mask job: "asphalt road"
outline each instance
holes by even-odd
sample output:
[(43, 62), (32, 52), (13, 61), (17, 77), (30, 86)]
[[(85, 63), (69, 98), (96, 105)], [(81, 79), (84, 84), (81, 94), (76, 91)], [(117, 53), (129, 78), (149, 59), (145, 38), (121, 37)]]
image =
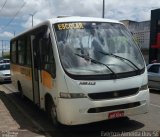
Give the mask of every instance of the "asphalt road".
[[(21, 123), (20, 124), (18, 118), (14, 118), (20, 126), (21, 129), (21, 127), (39, 135), (59, 137), (85, 137), (83, 136), (90, 137), (111, 136), (116, 136), (120, 135), (125, 136), (158, 136), (158, 131), (160, 131), (160, 91), (157, 91), (151, 90), (150, 95), (150, 113), (135, 116), (129, 117), (129, 119), (125, 118), (121, 119), (110, 120), (91, 124), (75, 126), (61, 126), (57, 129), (53, 128), (52, 124), (47, 117), (45, 113), (36, 106), (30, 101), (26, 98), (22, 99), (15, 91), (11, 86), (11, 84), (3, 84), (5, 85), (0, 85), (0, 89), (2, 89), (6, 95), (9, 100), (11, 100), (12, 105), (16, 106), (16, 107), (20, 112), (25, 117)], [(27, 123), (28, 127), (27, 126), (23, 127), (23, 123)]]

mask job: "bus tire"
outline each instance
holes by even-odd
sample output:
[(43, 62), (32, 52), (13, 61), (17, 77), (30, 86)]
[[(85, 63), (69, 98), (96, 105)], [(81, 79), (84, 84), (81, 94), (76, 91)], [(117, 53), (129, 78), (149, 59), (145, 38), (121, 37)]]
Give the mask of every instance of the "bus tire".
[(24, 96), (22, 88), (20, 82), (18, 80), (17, 85), (20, 97), (23, 98), (24, 98)]
[(47, 101), (47, 107), (46, 105), (47, 109), (47, 112), (50, 119), (51, 120), (54, 127), (59, 127), (60, 123), (58, 122), (57, 115), (56, 107), (53, 101), (51, 99)]

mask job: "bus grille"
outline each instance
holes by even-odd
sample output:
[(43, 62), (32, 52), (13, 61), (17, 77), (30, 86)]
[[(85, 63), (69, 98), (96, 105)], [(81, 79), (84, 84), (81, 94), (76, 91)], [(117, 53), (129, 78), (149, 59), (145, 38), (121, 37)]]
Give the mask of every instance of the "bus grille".
[(131, 89), (122, 90), (114, 91), (105, 92), (97, 93), (90, 93), (88, 94), (89, 98), (94, 99), (92, 100), (96, 100), (111, 99), (123, 97), (134, 95), (138, 93), (139, 88), (133, 88)]
[(90, 108), (88, 111), (88, 113), (97, 113), (110, 111), (122, 109), (125, 109), (137, 107), (141, 105), (140, 102), (135, 102), (133, 103), (124, 104), (111, 106), (103, 107)]

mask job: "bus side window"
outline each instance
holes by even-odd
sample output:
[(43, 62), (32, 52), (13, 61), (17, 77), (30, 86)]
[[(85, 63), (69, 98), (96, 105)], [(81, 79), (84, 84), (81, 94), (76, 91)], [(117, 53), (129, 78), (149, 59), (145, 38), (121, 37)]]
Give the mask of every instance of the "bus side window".
[(43, 69), (50, 73), (53, 77), (54, 79), (56, 75), (56, 68), (53, 52), (51, 40), (49, 35), (47, 38), (43, 38), (41, 41), (42, 46), (41, 50), (42, 58), (42, 69)]
[(17, 61), (17, 47), (16, 40), (15, 40), (11, 42), (11, 61), (12, 63), (16, 63)]
[(26, 64), (27, 66), (31, 66), (31, 41), (29, 35), (27, 37), (26, 50)]
[(22, 38), (18, 40), (18, 50), (17, 48), (18, 52), (18, 64), (24, 65), (25, 61), (25, 46), (26, 48), (25, 42), (25, 38)]

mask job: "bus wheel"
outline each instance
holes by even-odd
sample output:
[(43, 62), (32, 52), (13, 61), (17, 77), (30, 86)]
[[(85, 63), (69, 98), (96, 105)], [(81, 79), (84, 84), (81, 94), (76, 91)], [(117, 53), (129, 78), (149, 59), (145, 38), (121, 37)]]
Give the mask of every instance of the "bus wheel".
[(47, 107), (48, 111), (47, 109), (50, 120), (51, 119), (54, 126), (54, 127), (58, 127), (59, 125), (59, 123), (57, 117), (56, 107), (53, 102), (54, 101), (50, 101), (46, 104), (49, 105)]
[(21, 98), (23, 98), (24, 97), (22, 89), (20, 82), (17, 82), (18, 88), (19, 93)]

